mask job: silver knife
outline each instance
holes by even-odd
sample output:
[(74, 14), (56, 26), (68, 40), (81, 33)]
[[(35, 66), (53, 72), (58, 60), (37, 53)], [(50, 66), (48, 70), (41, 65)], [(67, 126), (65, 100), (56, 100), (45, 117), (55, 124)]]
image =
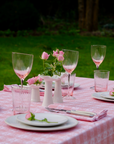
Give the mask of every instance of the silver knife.
[(59, 109), (52, 108), (46, 107), (47, 110), (51, 112), (57, 112), (61, 111), (65, 112), (69, 114), (74, 114), (83, 116), (92, 117), (96, 115), (96, 114), (92, 112), (88, 112), (75, 110), (71, 110)]

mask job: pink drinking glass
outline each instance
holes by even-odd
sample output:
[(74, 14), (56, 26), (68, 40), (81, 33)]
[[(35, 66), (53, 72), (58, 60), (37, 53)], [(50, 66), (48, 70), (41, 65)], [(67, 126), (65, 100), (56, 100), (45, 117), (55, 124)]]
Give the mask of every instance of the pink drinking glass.
[(77, 65), (79, 56), (79, 53), (80, 52), (71, 50), (63, 49), (64, 54), (63, 67), (68, 74), (68, 92), (67, 96), (64, 97), (64, 99), (73, 99), (76, 97), (70, 96), (69, 92), (70, 80), (70, 76), (72, 72), (73, 72)]
[(26, 77), (27, 77), (30, 72), (32, 68), (33, 62), (33, 55), (32, 54), (28, 54), (22, 53), (12, 52), (12, 62), (14, 71), (19, 78), (20, 78), (21, 82), (21, 87), (23, 87), (23, 82)]
[(104, 92), (108, 90), (108, 84), (110, 71), (104, 70), (94, 70), (94, 79), (95, 91), (98, 92)]
[(12, 94), (13, 108), (13, 114), (16, 115), (16, 114), (29, 113), (30, 111), (31, 97), (31, 87), (23, 86), (23, 88), (22, 88), (18, 86), (12, 86)]

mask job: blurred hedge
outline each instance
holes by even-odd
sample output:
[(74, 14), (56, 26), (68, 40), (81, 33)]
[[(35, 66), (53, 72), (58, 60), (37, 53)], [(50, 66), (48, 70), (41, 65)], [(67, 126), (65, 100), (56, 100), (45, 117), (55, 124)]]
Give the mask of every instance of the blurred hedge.
[(9, 1), (4, 3), (0, 8), (0, 30), (6, 30), (8, 29), (16, 31), (19, 30), (25, 30), (34, 29), (38, 27), (39, 21), (39, 15), (37, 10), (33, 5), (33, 4), (28, 1), (25, 0), (21, 1), (18, 0), (14, 1)]
[[(45, 17), (46, 18), (50, 18), (55, 20), (60, 19), (66, 21), (64, 22), (71, 21), (78, 21), (78, 0), (35, 0), (5, 0), (0, 2), (0, 30), (6, 30), (10, 29), (11, 31), (26, 30), (33, 30), (37, 28), (41, 22), (40, 19), (41, 16), (42, 24)], [(108, 0), (108, 2), (103, 0), (99, 0), (99, 22), (100, 20), (102, 24), (106, 24), (104, 22), (105, 20), (106, 22), (105, 17), (108, 16), (109, 22), (110, 24), (113, 20), (114, 22), (114, 8), (113, 10), (114, 1), (110, 0)]]

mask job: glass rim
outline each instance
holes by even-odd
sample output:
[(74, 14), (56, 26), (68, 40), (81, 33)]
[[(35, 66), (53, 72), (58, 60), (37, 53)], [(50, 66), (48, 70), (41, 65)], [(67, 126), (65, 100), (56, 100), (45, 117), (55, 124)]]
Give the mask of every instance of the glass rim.
[(94, 70), (94, 74), (96, 72), (111, 72), (108, 70)]
[(14, 89), (26, 90), (30, 90), (32, 88), (28, 86), (25, 86), (21, 87), (21, 85), (15, 86), (12, 85), (11, 88)]
[(91, 45), (91, 47), (96, 47), (99, 46), (97, 47), (101, 46), (101, 48), (106, 48), (106, 45)]
[(17, 54), (28, 55), (35, 56), (32, 54), (23, 53), (17, 52), (12, 52), (12, 54)]
[(79, 51), (72, 50), (66, 49), (62, 49), (64, 53), (64, 50), (68, 51), (77, 52), (79, 53)]
[(76, 77), (76, 73), (71, 73), (70, 76), (71, 76), (75, 75)]

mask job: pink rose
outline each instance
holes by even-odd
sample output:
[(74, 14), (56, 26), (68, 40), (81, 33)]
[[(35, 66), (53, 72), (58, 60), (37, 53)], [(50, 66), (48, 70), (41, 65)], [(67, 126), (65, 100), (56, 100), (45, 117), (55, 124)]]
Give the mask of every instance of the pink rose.
[(55, 58), (58, 54), (58, 50), (54, 51), (53, 52), (53, 56), (55, 56)]
[(35, 78), (35, 82), (38, 80), (39, 76), (35, 76), (37, 77), (33, 77)]
[(36, 81), (42, 82), (43, 79), (38, 75), (39, 76), (35, 77)]
[(38, 78), (39, 82), (42, 82), (43, 79), (40, 77)]
[(47, 54), (49, 53), (43, 52), (41, 58), (47, 60), (50, 55)]
[(27, 80), (27, 81), (29, 85), (42, 82), (43, 79), (39, 76), (38, 76), (31, 78)]
[(58, 61), (63, 61), (64, 59), (63, 55), (60, 55), (57, 57)]
[(60, 56), (61, 55), (64, 55), (64, 52), (63, 51), (59, 51)]
[(29, 112), (30, 113), (26, 114), (25, 118), (27, 119), (31, 117), (31, 113)]
[(35, 77), (28, 79), (27, 81), (29, 85), (36, 83), (35, 82)]
[(112, 96), (114, 96), (114, 90), (112, 90), (108, 93)]

